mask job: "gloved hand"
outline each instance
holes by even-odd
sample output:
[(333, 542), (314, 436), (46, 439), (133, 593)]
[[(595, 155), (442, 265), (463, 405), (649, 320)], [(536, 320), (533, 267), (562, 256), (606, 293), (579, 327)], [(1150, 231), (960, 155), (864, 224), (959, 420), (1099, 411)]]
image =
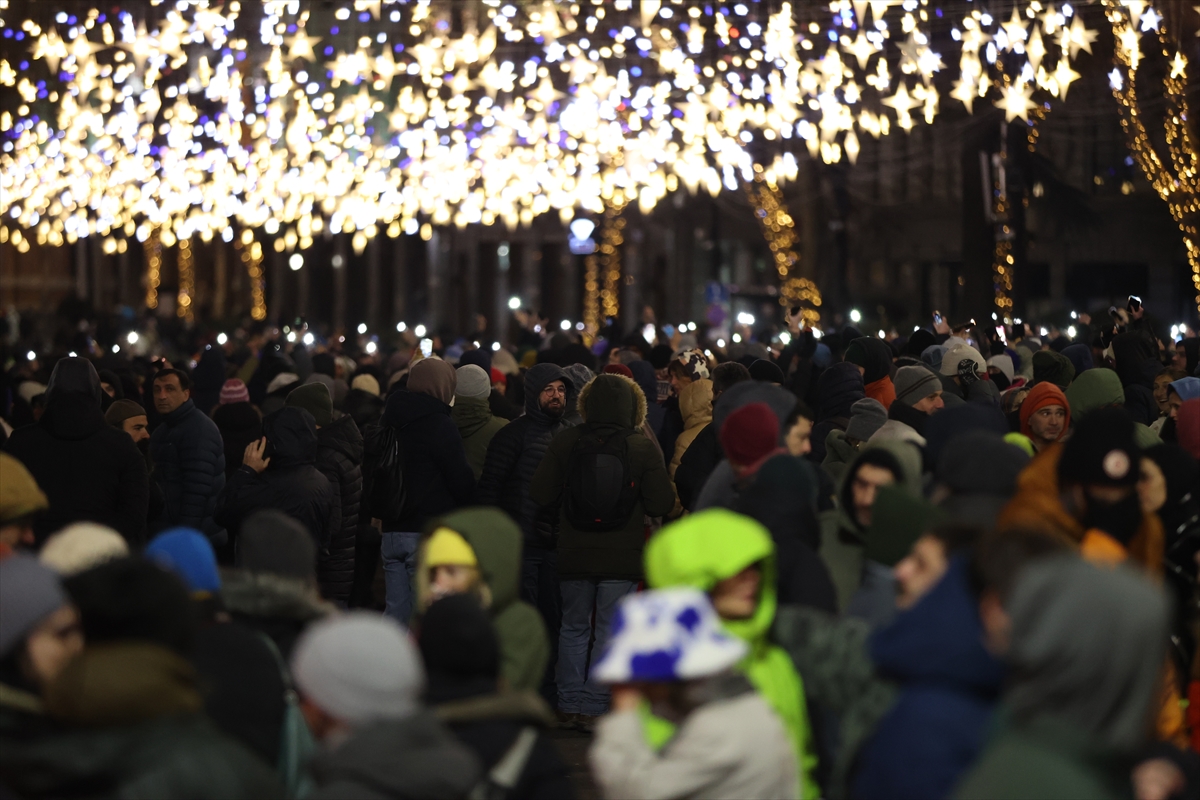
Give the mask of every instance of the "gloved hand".
[(959, 362), (957, 370), (957, 375), (964, 387), (968, 386), (980, 380), (978, 373), (978, 367), (975, 361), (970, 358), (965, 358)]

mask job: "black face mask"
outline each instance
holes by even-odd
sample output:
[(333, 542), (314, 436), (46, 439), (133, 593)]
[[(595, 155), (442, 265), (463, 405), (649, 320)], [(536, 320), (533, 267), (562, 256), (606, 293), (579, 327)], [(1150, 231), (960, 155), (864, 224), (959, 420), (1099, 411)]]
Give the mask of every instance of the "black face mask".
[(1126, 547), (1136, 534), (1142, 522), (1143, 516), (1137, 492), (1131, 492), (1128, 497), (1115, 503), (1109, 504), (1101, 503), (1090, 497), (1087, 501), (1087, 507), (1082, 520), (1085, 530), (1098, 529), (1111, 536)]

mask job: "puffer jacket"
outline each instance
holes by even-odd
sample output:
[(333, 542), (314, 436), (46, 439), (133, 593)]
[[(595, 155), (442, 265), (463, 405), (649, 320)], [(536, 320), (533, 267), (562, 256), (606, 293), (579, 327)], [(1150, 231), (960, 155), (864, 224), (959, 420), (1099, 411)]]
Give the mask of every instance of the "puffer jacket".
[(354, 583), (356, 539), (358, 531), (363, 482), (362, 467), (364, 452), (363, 438), (353, 418), (348, 415), (344, 415), (317, 431), (317, 467), (328, 480), (338, 499), (336, 507), (340, 512), (339, 517), (331, 519), (328, 546), (318, 554), (318, 578), (322, 593), (326, 598), (344, 603), (348, 601)]
[(492, 414), (488, 400), (484, 398), (471, 398), (459, 396), (455, 398), (455, 404), (451, 411), (451, 416), (461, 435), (468, 462), (477, 481), (481, 477), (489, 445), (493, 437), (507, 425), (507, 421)]
[(674, 508), (676, 496), (664, 463), (656, 447), (641, 431), (646, 417), (646, 399), (633, 381), (620, 375), (605, 374), (594, 379), (580, 395), (578, 405), (584, 424), (556, 435), (530, 484), (529, 497), (543, 509), (561, 508), (562, 495), (568, 479), (568, 466), (575, 446), (588, 430), (607, 435), (623, 429), (632, 431), (625, 440), (629, 467), (638, 499), (626, 523), (620, 528), (602, 533), (577, 531), (561, 512), (558, 571), (562, 580), (587, 578), (640, 580), (642, 576), (642, 554), (645, 541), (644, 516), (663, 516)]
[(40, 420), (13, 431), (3, 449), (22, 462), (47, 496), (50, 507), (35, 521), (34, 530), (39, 542), (63, 526), (78, 521), (94, 521), (114, 528), (135, 548), (142, 544), (145, 537), (149, 488), (145, 460), (128, 435), (106, 424), (100, 410), (100, 384), (97, 372), (85, 358), (61, 359), (46, 392), (46, 408)]
[(238, 468), (225, 486), (214, 517), (217, 523), (227, 528), (232, 538), (236, 539), (243, 521), (254, 512), (263, 509), (277, 509), (295, 518), (309, 530), (320, 549), (328, 545), (330, 532), (329, 528), (334, 510), (340, 506), (340, 497), (334, 490), (329, 481), (316, 467), (318, 446), (315, 423), (310, 413), (298, 408), (286, 407), (264, 418), (263, 424), (264, 434), (268, 441), (270, 464), (261, 474), (244, 465)]
[(685, 453), (697, 436), (712, 420), (713, 411), (712, 394), (712, 382), (708, 379), (695, 380), (681, 391), (679, 400), (681, 413), (684, 421), (684, 431), (677, 437), (673, 456), (669, 468), (670, 476), (673, 480)]
[(573, 407), (578, 390), (562, 368), (552, 364), (539, 364), (530, 369), (525, 376), (525, 410), (523, 415), (497, 432), (489, 445), (483, 471), (474, 498), (475, 504), (497, 506), (510, 515), (521, 528), (526, 546), (549, 548), (554, 546), (558, 526), (557, 509), (542, 510), (530, 497), (529, 488), (533, 477), (555, 435), (571, 427), (563, 418), (554, 419), (539, 407), (539, 395), (548, 384), (557, 380), (563, 381), (567, 389), (567, 410)]
[(150, 440), (150, 454), (155, 466), (154, 474), (162, 489), (166, 503), (163, 519), (164, 525), (193, 527), (211, 535), (219, 529), (213, 520), (219, 496), (225, 484), (225, 445), (218, 426), (188, 399), (176, 410), (162, 417)]
[[(429, 519), (466, 505), (470, 500), (475, 488), (474, 476), (467, 461), (461, 437), (450, 416), (451, 407), (430, 395), (398, 389), (388, 399), (382, 423), (397, 430), (403, 457), (402, 468), (407, 499), (402, 518), (382, 518), (384, 532), (420, 532)], [(374, 473), (372, 465), (379, 450), (373, 434), (367, 444), (369, 470)]]

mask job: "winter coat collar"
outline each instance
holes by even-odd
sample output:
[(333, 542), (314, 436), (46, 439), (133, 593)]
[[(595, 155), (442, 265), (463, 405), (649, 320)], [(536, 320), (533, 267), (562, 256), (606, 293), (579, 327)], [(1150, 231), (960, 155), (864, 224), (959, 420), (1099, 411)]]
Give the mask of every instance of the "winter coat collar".
[(337, 608), (319, 598), (314, 588), (303, 580), (262, 572), (253, 572), (241, 569), (229, 569), (221, 571), (221, 594), (226, 610), (249, 617), (286, 619), (308, 621), (333, 613)]
[(193, 411), (196, 407), (193, 400), (188, 399), (173, 411), (163, 416), (162, 419), (163, 423), (169, 426), (173, 426), (179, 423)]
[(621, 375), (602, 374), (588, 384), (579, 395), (578, 408), (584, 423), (636, 430), (640, 430), (646, 420), (647, 403), (644, 395), (633, 380)]

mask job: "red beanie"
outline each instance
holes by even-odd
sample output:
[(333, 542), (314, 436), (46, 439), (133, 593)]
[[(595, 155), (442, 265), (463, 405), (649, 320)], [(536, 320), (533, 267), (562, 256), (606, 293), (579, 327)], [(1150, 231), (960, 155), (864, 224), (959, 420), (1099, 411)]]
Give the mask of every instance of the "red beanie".
[(496, 384), (507, 385), (507, 379), (505, 374), (498, 369), (494, 367), (490, 369), (490, 380), (493, 385)]
[(720, 442), (729, 461), (736, 467), (745, 467), (753, 465), (776, 450), (779, 445), (779, 422), (776, 415), (766, 403), (759, 402), (746, 405), (731, 413), (726, 419), (719, 433)]
[(1065, 417), (1063, 435), (1070, 429), (1070, 405), (1064, 392), (1056, 385), (1049, 381), (1044, 381), (1034, 386), (1021, 404), (1019, 412), (1020, 426), (1021, 433), (1027, 436), (1031, 436), (1029, 421), (1033, 414), (1043, 407), (1058, 405), (1064, 407)]
[(621, 375), (630, 379), (634, 379), (633, 373), (628, 366), (619, 363), (606, 365), (603, 369), (603, 374), (614, 374)]
[(1200, 460), (1200, 398), (1194, 398), (1183, 403), (1177, 412), (1176, 429), (1178, 444), (1194, 457)]

